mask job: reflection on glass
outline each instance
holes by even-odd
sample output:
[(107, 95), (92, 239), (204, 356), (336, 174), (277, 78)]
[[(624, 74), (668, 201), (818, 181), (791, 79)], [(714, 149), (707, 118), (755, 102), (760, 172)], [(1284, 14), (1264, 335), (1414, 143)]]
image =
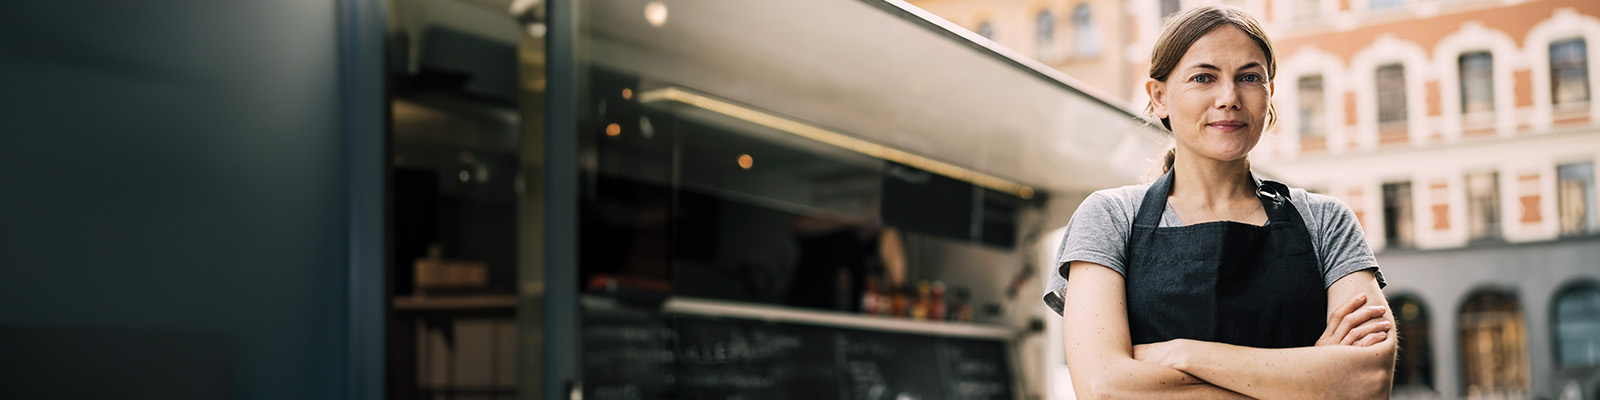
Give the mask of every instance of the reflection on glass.
[(655, 27), (660, 27), (664, 25), (668, 16), (668, 10), (665, 4), (660, 1), (650, 1), (645, 5), (644, 12), (645, 17), (649, 24)]
[(1556, 296), (1555, 307), (1555, 329), (1558, 365), (1564, 368), (1574, 368), (1600, 365), (1600, 286), (1592, 283), (1579, 284), (1562, 291)]
[(1470, 296), (1463, 306), (1459, 317), (1461, 352), (1465, 392), (1472, 397), (1498, 396), (1502, 398), (1519, 398), (1526, 394), (1528, 389), (1527, 331), (1519, 303), (1516, 298), (1506, 293), (1494, 291), (1483, 291)]

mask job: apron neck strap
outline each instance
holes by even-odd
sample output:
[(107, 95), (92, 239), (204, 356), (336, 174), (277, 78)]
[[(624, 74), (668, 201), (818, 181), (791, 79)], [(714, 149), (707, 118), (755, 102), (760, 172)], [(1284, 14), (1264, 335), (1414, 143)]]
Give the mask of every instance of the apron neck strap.
[[(1174, 175), (1174, 171), (1168, 171), (1151, 184), (1142, 200), (1140, 207), (1134, 221), (1134, 225), (1156, 227), (1160, 226), (1161, 216), (1167, 206), (1167, 198), (1170, 194)], [(1287, 186), (1275, 181), (1261, 180), (1257, 190), (1257, 194), (1270, 221), (1286, 221), (1290, 220), (1288, 213), (1292, 208), (1288, 204), (1290, 197), (1290, 192)]]
[(1150, 185), (1143, 199), (1137, 215), (1134, 221), (1135, 226), (1141, 226), (1159, 227), (1162, 213), (1167, 205), (1167, 198), (1170, 193), (1174, 172), (1169, 170)]

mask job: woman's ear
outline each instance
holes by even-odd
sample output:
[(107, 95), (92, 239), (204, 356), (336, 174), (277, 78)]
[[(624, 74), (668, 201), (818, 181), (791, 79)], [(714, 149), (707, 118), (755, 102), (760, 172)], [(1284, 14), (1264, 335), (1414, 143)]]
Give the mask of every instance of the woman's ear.
[(1165, 83), (1152, 78), (1147, 80), (1145, 87), (1151, 105), (1153, 113), (1158, 119), (1168, 118), (1168, 114), (1164, 96), (1165, 92)]

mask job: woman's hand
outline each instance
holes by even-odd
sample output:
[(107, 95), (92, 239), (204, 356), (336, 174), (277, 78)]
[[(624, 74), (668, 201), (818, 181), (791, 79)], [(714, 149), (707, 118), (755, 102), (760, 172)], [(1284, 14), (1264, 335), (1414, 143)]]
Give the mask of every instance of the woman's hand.
[(1364, 307), (1367, 299), (1365, 294), (1357, 294), (1330, 315), (1325, 331), (1314, 346), (1343, 345), (1350, 345), (1362, 347), (1370, 346), (1385, 341), (1392, 324), (1385, 319), (1385, 306), (1377, 306)]

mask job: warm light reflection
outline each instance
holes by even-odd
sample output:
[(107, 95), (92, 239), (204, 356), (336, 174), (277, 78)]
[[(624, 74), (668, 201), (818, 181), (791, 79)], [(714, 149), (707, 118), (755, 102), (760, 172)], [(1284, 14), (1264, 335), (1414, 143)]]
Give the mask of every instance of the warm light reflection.
[(659, 1), (652, 1), (647, 3), (644, 10), (646, 19), (653, 27), (662, 27), (666, 21), (668, 14), (667, 6)]
[(631, 99), (631, 98), (633, 94), (632, 90), (629, 88), (624, 88), (621, 93), (623, 98), (626, 99)]
[(770, 128), (821, 143), (873, 157), (902, 164), (995, 190), (1015, 195), (1023, 199), (1032, 199), (1036, 194), (1033, 188), (1009, 180), (854, 137), (846, 134), (814, 126), (674, 87), (667, 87), (639, 93), (640, 102), (673, 101), (689, 105)]
[(621, 128), (619, 124), (615, 123), (610, 123), (612, 124), (608, 124), (605, 131), (608, 136), (618, 136), (621, 132)]
[(742, 169), (747, 170), (751, 169), (753, 166), (753, 157), (747, 154), (741, 154), (738, 159), (738, 164)]

